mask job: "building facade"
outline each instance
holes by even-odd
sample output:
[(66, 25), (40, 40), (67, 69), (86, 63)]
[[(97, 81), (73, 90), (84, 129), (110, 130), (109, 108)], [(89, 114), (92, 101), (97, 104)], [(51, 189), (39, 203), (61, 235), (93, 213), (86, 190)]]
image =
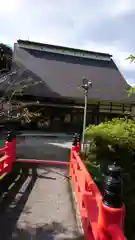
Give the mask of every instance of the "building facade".
[(128, 97), (127, 92), (130, 86), (127, 83), (114, 62), (110, 54), (89, 51), (45, 44), (21, 40), (19, 40), (14, 45), (12, 70), (18, 69), (19, 73), (19, 77), (16, 77), (16, 81), (20, 82), (20, 86), (23, 79), (31, 78), (35, 84), (24, 89), (22, 96), (16, 97), (31, 111), (37, 111), (41, 113), (40, 120), (36, 120), (37, 127), (41, 125), (47, 130), (52, 131), (68, 131), (66, 132), (82, 131), (82, 127), (84, 106), (84, 92), (81, 86), (83, 76), (92, 81), (92, 89), (89, 90), (88, 97), (87, 124), (99, 124), (100, 122), (105, 121), (117, 116), (122, 116), (133, 111), (135, 104), (135, 96)]

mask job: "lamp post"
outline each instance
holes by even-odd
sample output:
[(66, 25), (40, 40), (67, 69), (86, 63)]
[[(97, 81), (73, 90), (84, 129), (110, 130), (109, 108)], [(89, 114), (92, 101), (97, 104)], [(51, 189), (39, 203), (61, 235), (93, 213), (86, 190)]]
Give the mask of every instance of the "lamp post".
[(83, 126), (82, 141), (82, 150), (84, 150), (84, 140), (85, 132), (86, 124), (87, 110), (88, 96), (89, 87), (90, 88), (92, 88), (92, 82), (86, 78), (84, 77), (82, 80), (82, 84), (81, 86), (84, 90), (84, 99), (85, 97), (84, 101), (85, 99), (84, 106), (84, 113), (83, 122)]

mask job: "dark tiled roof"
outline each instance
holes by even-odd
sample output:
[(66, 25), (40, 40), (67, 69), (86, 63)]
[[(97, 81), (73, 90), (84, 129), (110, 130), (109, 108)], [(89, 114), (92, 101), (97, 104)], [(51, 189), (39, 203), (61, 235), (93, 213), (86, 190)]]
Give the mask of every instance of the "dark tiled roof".
[(42, 82), (28, 89), (26, 89), (25, 94), (29, 94), (37, 96), (61, 98), (62, 97), (67, 98), (80, 99), (84, 99), (84, 93), (81, 87), (82, 79), (84, 76), (92, 81), (92, 89), (89, 90), (89, 94), (88, 96), (89, 100), (97, 101), (124, 102), (124, 103), (133, 102), (135, 103), (135, 97), (133, 96), (129, 98), (127, 92), (129, 86), (119, 71), (113, 60), (109, 61), (100, 60), (96, 60), (85, 58), (72, 56), (53, 53), (50, 53), (43, 51), (27, 49), (19, 47), (19, 43), (15, 44), (15, 48), (13, 56), (13, 66), (16, 66), (25, 70), (21, 77), (25, 77), (29, 76), (38, 82), (38, 81), (42, 81)]

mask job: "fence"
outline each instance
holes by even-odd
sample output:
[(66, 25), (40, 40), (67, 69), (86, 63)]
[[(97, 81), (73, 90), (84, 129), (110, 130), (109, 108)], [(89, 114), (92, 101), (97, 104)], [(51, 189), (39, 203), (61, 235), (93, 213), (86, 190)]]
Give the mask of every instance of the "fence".
[(15, 162), (16, 158), (16, 138), (14, 134), (12, 133), (14, 132), (9, 132), (6, 141), (5, 139), (5, 143), (4, 147), (0, 148), (0, 157), (1, 155), (0, 162), (0, 179), (4, 177), (8, 172), (9, 174), (12, 170), (13, 164)]
[[(104, 191), (103, 197), (91, 176), (88, 172), (79, 155), (80, 153), (80, 140), (78, 136), (75, 136), (71, 150), (70, 163), (53, 161), (48, 161), (23, 159), (17, 160), (17, 162), (30, 162), (48, 164), (62, 164), (69, 165), (69, 174), (70, 174), (80, 213), (83, 228), (85, 237), (86, 240), (126, 240), (123, 233), (124, 227), (124, 222), (125, 208), (122, 202), (121, 197), (121, 191), (122, 183), (120, 173), (120, 169), (114, 165), (109, 168), (109, 173)], [(0, 160), (0, 179), (6, 174), (12, 171), (13, 165), (16, 161), (16, 139), (14, 134), (10, 132), (5, 142), (5, 146), (0, 149), (0, 154), (2, 154)]]
[(102, 196), (91, 176), (88, 172), (79, 155), (80, 153), (80, 144), (76, 137), (73, 142), (71, 153), (70, 162), (70, 174), (76, 197), (78, 204), (79, 209), (84, 233), (86, 240), (125, 240), (124, 233), (123, 235), (124, 223), (125, 208), (121, 199), (121, 190), (122, 184), (120, 176), (120, 168), (116, 166), (110, 166), (109, 171), (110, 169), (110, 179), (108, 175), (108, 182), (105, 187), (104, 191), (104, 195)]

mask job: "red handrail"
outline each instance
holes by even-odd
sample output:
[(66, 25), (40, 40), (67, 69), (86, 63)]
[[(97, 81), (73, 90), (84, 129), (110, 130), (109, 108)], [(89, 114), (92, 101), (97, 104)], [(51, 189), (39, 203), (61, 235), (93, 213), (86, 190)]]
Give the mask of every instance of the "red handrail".
[(92, 239), (96, 239), (97, 235), (98, 212), (98, 208), (102, 199), (102, 197), (95, 183), (85, 167), (78, 154), (78, 148), (75, 147), (77, 146), (73, 146), (72, 149), (71, 153), (70, 166), (70, 176), (72, 177), (72, 181), (74, 188), (74, 189), (80, 212), (81, 220), (82, 220), (82, 224), (86, 238), (88, 240), (90, 235)]
[[(71, 150), (70, 165), (70, 174), (76, 197), (79, 209), (83, 227), (85, 238), (87, 240), (126, 240), (125, 236), (123, 235), (124, 219), (125, 210), (124, 205), (120, 208), (115, 209), (104, 205), (102, 201), (102, 196), (97, 186), (91, 176), (88, 172), (86, 168), (79, 155), (79, 146), (73, 146)], [(116, 239), (116, 233), (118, 236)]]
[(16, 162), (21, 163), (30, 163), (39, 164), (43, 164), (48, 165), (46, 164), (53, 165), (62, 165), (69, 166), (69, 162), (63, 161), (48, 160), (44, 160), (32, 159), (16, 159)]
[(16, 159), (16, 138), (14, 138), (10, 141), (6, 141), (5, 144), (5, 146), (1, 148), (0, 149), (0, 153), (4, 155), (0, 158), (0, 180), (1, 178), (1, 177), (5, 175), (7, 173), (11, 172), (12, 170), (13, 163)]
[(2, 153), (6, 151), (7, 150), (7, 146), (2, 147), (4, 148), (0, 148), (0, 153)]
[(123, 234), (123, 233), (120, 228), (116, 225), (110, 225), (107, 230), (107, 233), (105, 233), (109, 236), (108, 237), (107, 239), (116, 240), (126, 240), (126, 238)]

